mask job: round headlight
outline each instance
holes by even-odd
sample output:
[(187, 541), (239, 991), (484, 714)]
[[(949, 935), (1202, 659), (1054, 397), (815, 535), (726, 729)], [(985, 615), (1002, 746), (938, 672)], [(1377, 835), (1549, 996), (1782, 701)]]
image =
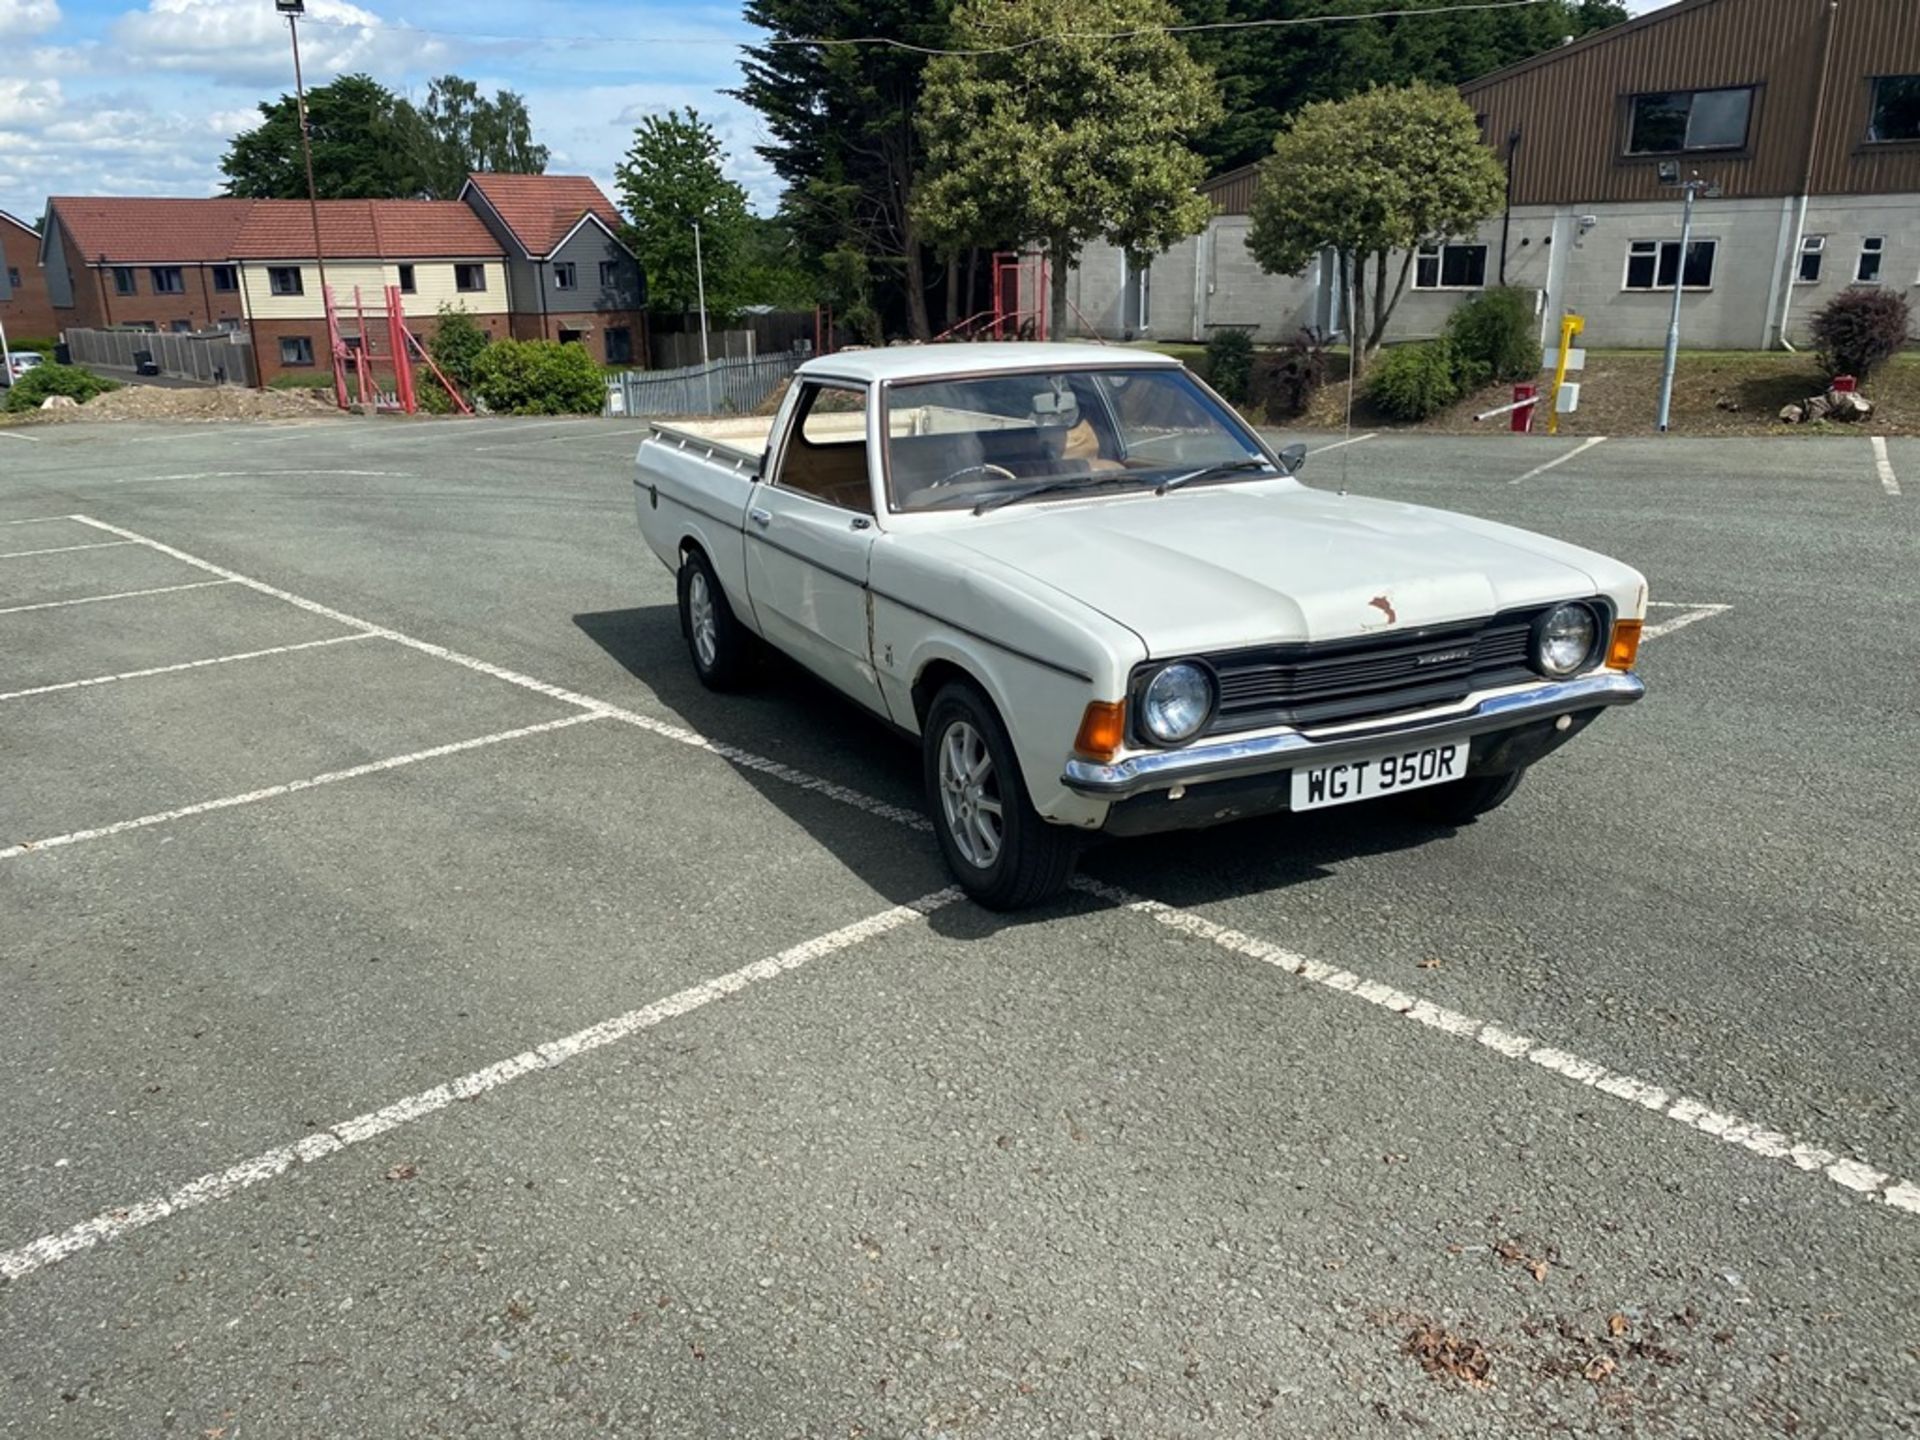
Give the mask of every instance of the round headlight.
[(1164, 744), (1179, 744), (1197, 735), (1210, 718), (1214, 704), (1213, 684), (1209, 675), (1202, 667), (1188, 662), (1176, 662), (1159, 669), (1142, 691), (1142, 723), (1152, 739)]
[(1553, 678), (1563, 678), (1575, 674), (1592, 660), (1599, 634), (1598, 621), (1591, 607), (1584, 604), (1572, 603), (1558, 606), (1544, 617), (1537, 626), (1534, 641), (1534, 663), (1541, 673)]

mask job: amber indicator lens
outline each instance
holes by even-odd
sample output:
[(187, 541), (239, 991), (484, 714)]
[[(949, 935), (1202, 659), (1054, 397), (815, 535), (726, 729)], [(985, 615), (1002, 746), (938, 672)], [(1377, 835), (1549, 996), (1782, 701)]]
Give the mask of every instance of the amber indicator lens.
[(1077, 754), (1105, 763), (1114, 758), (1123, 747), (1125, 728), (1125, 702), (1094, 701), (1086, 707), (1074, 746)]
[(1613, 628), (1608, 652), (1607, 665), (1611, 668), (1624, 671), (1631, 669), (1635, 662), (1642, 633), (1643, 622), (1637, 619), (1617, 621)]

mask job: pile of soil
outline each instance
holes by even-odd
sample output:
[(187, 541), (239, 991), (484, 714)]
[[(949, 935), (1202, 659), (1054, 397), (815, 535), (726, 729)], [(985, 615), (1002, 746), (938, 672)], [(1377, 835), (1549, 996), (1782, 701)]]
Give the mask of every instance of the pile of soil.
[(0, 415), (0, 424), (30, 425), (114, 421), (170, 421), (205, 422), (309, 420), (339, 415), (329, 393), (309, 390), (263, 391), (235, 387), (175, 388), (131, 384), (79, 406)]

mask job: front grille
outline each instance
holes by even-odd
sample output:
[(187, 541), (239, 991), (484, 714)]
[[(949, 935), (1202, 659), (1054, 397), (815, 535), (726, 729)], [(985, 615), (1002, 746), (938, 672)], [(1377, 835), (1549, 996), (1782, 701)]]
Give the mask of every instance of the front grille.
[(1539, 678), (1527, 663), (1531, 628), (1545, 606), (1476, 621), (1382, 637), (1266, 647), (1207, 656), (1219, 681), (1220, 704), (1206, 734), (1220, 735), (1281, 725), (1307, 727), (1389, 715), (1462, 700), (1475, 691)]

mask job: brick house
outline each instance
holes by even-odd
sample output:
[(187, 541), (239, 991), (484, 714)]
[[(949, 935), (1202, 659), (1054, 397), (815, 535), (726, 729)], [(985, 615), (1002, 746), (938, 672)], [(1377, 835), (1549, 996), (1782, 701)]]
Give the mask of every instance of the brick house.
[(623, 221), (592, 179), (580, 176), (473, 174), (459, 197), (472, 207), (506, 252), (515, 338), (578, 341), (607, 364), (644, 364), (647, 352), (644, 279), (638, 261), (618, 236)]
[[(1548, 339), (1563, 309), (1585, 315), (1589, 345), (1658, 346), (1665, 336), (1676, 278), (1685, 290), (1684, 343), (1706, 349), (1805, 344), (1807, 320), (1833, 295), (1854, 285), (1895, 289), (1920, 299), (1920, 6), (1910, 0), (1683, 0), (1461, 85), (1510, 178), (1508, 207), (1472, 232), (1420, 249), (1387, 336), (1394, 341), (1435, 335), (1461, 300), (1499, 283), (1534, 290)], [(1217, 212), (1205, 231), (1143, 264), (1104, 244), (1088, 245), (1070, 279), (1070, 299), (1099, 334), (1201, 339), (1224, 327), (1248, 327), (1260, 340), (1287, 340), (1304, 324), (1339, 330), (1343, 300), (1332, 267), (1321, 263), (1294, 277), (1263, 273), (1245, 246), (1258, 170), (1248, 165), (1203, 185)], [(1659, 177), (1666, 165), (1718, 184), (1719, 195), (1699, 202), (1687, 257), (1679, 256), (1680, 195)]]
[(47, 221), (41, 239), (39, 262), (59, 327), (105, 328), (118, 326), (166, 331), (188, 331), (238, 325), (245, 319), (231, 244), (253, 201), (86, 197), (57, 197), (49, 201)]
[(46, 339), (55, 336), (59, 328), (47, 292), (46, 280), (38, 265), (40, 233), (24, 221), (0, 209), (0, 322), (11, 342), (17, 344), (21, 338)]

